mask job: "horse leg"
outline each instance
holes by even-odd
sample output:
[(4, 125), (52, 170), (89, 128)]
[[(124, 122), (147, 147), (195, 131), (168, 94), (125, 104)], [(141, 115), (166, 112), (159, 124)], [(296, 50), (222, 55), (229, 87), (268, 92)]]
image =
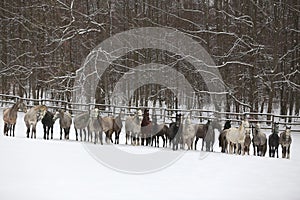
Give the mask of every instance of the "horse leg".
[(15, 137), (15, 124), (12, 125), (13, 132), (12, 136)]
[(290, 146), (291, 145), (287, 146), (287, 159), (290, 159)]
[(202, 144), (201, 151), (203, 151), (204, 145), (204, 137), (202, 140)]
[(99, 131), (98, 138), (99, 136), (100, 144), (103, 145), (103, 142), (102, 139), (103, 141), (102, 136), (103, 135), (102, 131)]
[(256, 145), (253, 144), (254, 157), (255, 155), (256, 157)]
[(129, 134), (126, 130), (125, 137), (125, 144), (127, 145), (128, 144)]
[(285, 158), (286, 156), (286, 147), (282, 147), (282, 158)]
[(244, 155), (245, 155), (244, 143), (241, 143), (241, 154)]
[(32, 130), (31, 138), (37, 139), (36, 138), (36, 125), (33, 125)]
[(113, 144), (114, 143), (112, 139), (113, 130), (110, 130), (109, 133), (109, 138), (111, 143)]
[(76, 141), (78, 141), (78, 133), (76, 127), (75, 130)]
[(49, 138), (49, 128), (51, 132), (51, 139), (53, 139), (53, 125), (51, 125), (48, 129), (48, 140)]
[(275, 150), (274, 153), (274, 158), (275, 156), (275, 152), (276, 150), (277, 156), (278, 159), (278, 145)]
[(96, 144), (97, 143), (98, 135), (97, 131), (95, 131), (94, 134), (94, 144)]
[(67, 140), (69, 140), (69, 136), (70, 126), (69, 128), (65, 128), (65, 136)]
[(163, 141), (163, 147), (166, 147), (166, 138), (163, 136), (165, 135), (161, 136)]
[(27, 124), (27, 132), (26, 133), (28, 139), (29, 137), (30, 129), (30, 125), (28, 126)]
[(62, 140), (62, 128), (60, 128), (60, 140)]

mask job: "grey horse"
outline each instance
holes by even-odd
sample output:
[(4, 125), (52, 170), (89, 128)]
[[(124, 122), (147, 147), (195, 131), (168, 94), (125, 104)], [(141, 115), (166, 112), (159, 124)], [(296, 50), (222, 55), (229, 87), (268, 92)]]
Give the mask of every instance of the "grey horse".
[(255, 129), (253, 133), (253, 139), (252, 139), (254, 151), (254, 155), (261, 156), (265, 156), (265, 155), (267, 148), (267, 138), (265, 133), (261, 132), (260, 124), (258, 122), (255, 126)]
[(89, 134), (90, 136), (88, 129), (87, 131), (88, 127), (90, 118), (90, 113), (88, 112), (84, 112), (79, 114), (74, 117), (74, 125), (76, 137), (76, 141), (78, 141), (78, 131), (79, 129), (80, 138), (81, 142), (83, 140), (82, 133), (83, 131), (84, 135), (84, 141), (86, 141), (87, 133), (88, 130), (88, 142), (89, 140)]

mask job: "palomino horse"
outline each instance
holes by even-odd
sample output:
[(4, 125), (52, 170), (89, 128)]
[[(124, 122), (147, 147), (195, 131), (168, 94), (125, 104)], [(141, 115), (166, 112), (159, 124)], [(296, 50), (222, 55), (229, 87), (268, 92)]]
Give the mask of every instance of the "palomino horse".
[(27, 113), (27, 108), (25, 104), (21, 101), (17, 101), (11, 108), (7, 108), (3, 110), (4, 129), (4, 135), (8, 136), (8, 131), (9, 133), (10, 131), (9, 136), (15, 136), (15, 126), (17, 119), (17, 113), (19, 109), (23, 112)]
[(55, 120), (59, 118), (60, 128), (60, 141), (62, 138), (62, 134), (64, 129), (65, 138), (64, 136), (64, 138), (68, 140), (69, 138), (70, 127), (72, 123), (72, 117), (70, 113), (68, 112), (66, 112), (61, 109), (59, 110), (55, 113), (55, 114), (53, 119)]
[(44, 105), (38, 105), (33, 107), (27, 111), (24, 117), (24, 119), (27, 129), (27, 138), (29, 138), (29, 136), (31, 125), (32, 127), (31, 134), (31, 138), (36, 138), (36, 125), (39, 120), (42, 120), (45, 115), (47, 111), (47, 107)]
[(142, 115), (142, 111), (140, 110), (138, 110), (134, 116), (130, 116), (126, 117), (125, 123), (126, 139), (126, 144), (128, 144), (128, 141), (131, 135), (131, 144), (134, 145), (139, 145), (139, 139), (141, 132), (141, 127)]
[(286, 130), (284, 132), (280, 133), (279, 143), (281, 144), (282, 148), (282, 158), (286, 158), (289, 159), (290, 157), (290, 146), (292, 142), (291, 133), (291, 128), (290, 126), (286, 126)]
[[(249, 122), (247, 120), (243, 120), (240, 125), (239, 128), (232, 128), (225, 130), (226, 132), (226, 136), (227, 142), (229, 146), (229, 153), (232, 154), (233, 152), (234, 144), (237, 148), (240, 144), (241, 146), (242, 155), (244, 155), (244, 144), (247, 131), (248, 132), (250, 132), (249, 126)], [(238, 150), (236, 150), (236, 154), (238, 154)]]
[(277, 123), (275, 122), (273, 131), (271, 135), (270, 134), (268, 142), (269, 144), (269, 156), (271, 157), (275, 157), (275, 153), (277, 153), (277, 159), (278, 157), (279, 138), (279, 135), (278, 137), (279, 129), (279, 123)]
[[(100, 114), (99, 109), (95, 108), (95, 109), (90, 111), (90, 115), (89, 126), (89, 131), (91, 135), (92, 138), (93, 136), (93, 132), (94, 134), (94, 143), (95, 145), (98, 141), (98, 137), (102, 146), (103, 143), (102, 138), (102, 129), (100, 119)], [(92, 139), (91, 138), (91, 143), (92, 141)]]
[(221, 147), (221, 152), (224, 153), (226, 152), (227, 145), (228, 145), (226, 137), (226, 131), (224, 130), (231, 128), (231, 120), (227, 120), (224, 125), (223, 131), (221, 131), (219, 137), (218, 136), (219, 143), (219, 147)]
[(187, 144), (188, 150), (190, 150), (192, 149), (193, 141), (195, 137), (196, 133), (196, 128), (195, 124), (193, 124), (192, 125), (191, 120), (189, 115), (185, 120), (185, 123), (183, 123), (182, 132), (182, 136), (183, 150)]
[(178, 150), (178, 144), (181, 143), (182, 137), (182, 125), (181, 127), (182, 121), (182, 115), (176, 113), (175, 122), (170, 123), (169, 128), (169, 134), (168, 134), (170, 145), (170, 147), (172, 142), (172, 146), (173, 150)]
[(89, 122), (90, 118), (90, 113), (88, 112), (84, 112), (79, 114), (74, 117), (74, 126), (76, 137), (76, 141), (78, 141), (78, 129), (79, 131), (80, 137), (80, 141), (83, 141), (82, 132), (84, 133), (84, 141), (86, 141), (86, 137), (87, 137), (89, 142), (90, 135), (88, 132), (88, 137), (87, 134), (86, 129), (88, 129)]
[(261, 131), (261, 128), (259, 123), (258, 122), (255, 126), (255, 129), (253, 133), (253, 137), (252, 141), (253, 143), (254, 155), (261, 156), (265, 156), (265, 155), (267, 148), (267, 139), (266, 134)]
[(43, 127), (44, 131), (44, 139), (50, 140), (49, 139), (49, 133), (51, 130), (51, 139), (53, 139), (53, 126), (55, 122), (54, 118), (54, 114), (49, 111), (48, 110), (42, 120)]

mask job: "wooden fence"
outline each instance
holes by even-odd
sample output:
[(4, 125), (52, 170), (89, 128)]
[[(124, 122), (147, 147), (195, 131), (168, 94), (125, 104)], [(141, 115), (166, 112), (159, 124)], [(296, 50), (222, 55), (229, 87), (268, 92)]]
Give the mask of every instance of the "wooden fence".
[[(194, 121), (198, 121), (201, 123), (205, 123), (206, 120), (211, 119), (218, 117), (222, 123), (228, 120), (232, 120), (233, 125), (237, 125), (242, 120), (246, 114), (251, 124), (258, 122), (262, 124), (262, 129), (267, 129), (271, 130), (275, 122), (278, 122), (281, 126), (280, 131), (284, 131), (284, 125), (292, 126), (292, 132), (300, 133), (300, 116), (296, 116), (278, 115), (270, 113), (256, 113), (248, 112), (242, 113), (224, 112), (220, 112), (211, 110), (191, 109), (178, 109), (156, 108), (149, 108), (151, 113), (155, 112), (158, 119), (163, 122), (169, 124), (174, 118), (174, 113), (178, 112), (184, 114), (184, 116), (189, 115)], [(87, 111), (93, 108), (97, 107), (101, 109), (103, 115), (112, 116), (116, 116), (122, 109), (126, 116), (133, 114), (137, 109), (143, 109), (147, 107), (120, 106), (101, 104), (77, 104), (70, 102), (58, 100), (46, 99), (35, 99), (21, 98), (17, 96), (0, 94), (0, 107), (6, 107), (10, 106), (18, 100), (26, 101), (27, 106), (31, 107), (35, 105), (43, 104), (47, 106), (50, 110), (54, 111), (62, 108), (68, 111), (74, 115), (80, 112)], [(80, 105), (81, 109), (75, 109), (75, 107)]]

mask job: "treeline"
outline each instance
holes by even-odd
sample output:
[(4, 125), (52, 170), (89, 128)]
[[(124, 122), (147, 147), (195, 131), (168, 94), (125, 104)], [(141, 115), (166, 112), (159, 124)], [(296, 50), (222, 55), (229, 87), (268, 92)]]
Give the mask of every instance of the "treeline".
[[(272, 112), (275, 104), (280, 106), (280, 114), (299, 114), (300, 105), (299, 46), (299, 23), (300, 6), (298, 0), (175, 0), (81, 0), (51, 0), (47, 1), (33, 0), (1, 0), (0, 5), (1, 26), (0, 45), (0, 74), (1, 93), (18, 95), (30, 98), (50, 98), (64, 100), (71, 100), (71, 96), (75, 73), (91, 50), (104, 40), (117, 33), (135, 28), (152, 26), (176, 28), (192, 37), (208, 51), (219, 68), (228, 92), (226, 111), (238, 111), (246, 110), (264, 112)], [(151, 62), (172, 63), (174, 67), (188, 66), (182, 60), (171, 54), (157, 50), (150, 49), (131, 53), (117, 61), (116, 64), (136, 66), (137, 64)], [(170, 91), (158, 85), (152, 85), (139, 88), (129, 104), (147, 105), (149, 100), (164, 102), (171, 107), (177, 107), (175, 95)], [(111, 72), (111, 76), (100, 82), (98, 103), (110, 103), (109, 92), (101, 94), (102, 91), (113, 91), (115, 74)], [(198, 81), (196, 96), (197, 102), (197, 107), (202, 107), (207, 98), (203, 93), (206, 89), (202, 81)], [(191, 79), (198, 79), (196, 72), (189, 71), (187, 76)]]

